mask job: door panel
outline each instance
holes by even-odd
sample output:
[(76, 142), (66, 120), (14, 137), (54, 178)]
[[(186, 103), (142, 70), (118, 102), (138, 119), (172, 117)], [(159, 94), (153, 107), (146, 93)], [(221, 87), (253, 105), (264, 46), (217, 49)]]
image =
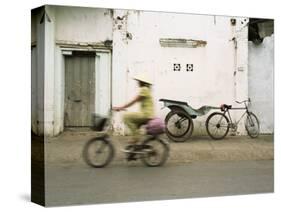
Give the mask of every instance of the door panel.
[(86, 127), (91, 126), (91, 115), (95, 110), (94, 106), (95, 94), (95, 85), (94, 81), (95, 65), (95, 56), (90, 54), (77, 54), (77, 53), (70, 56), (66, 56), (65, 59), (65, 113), (64, 122), (66, 127)]

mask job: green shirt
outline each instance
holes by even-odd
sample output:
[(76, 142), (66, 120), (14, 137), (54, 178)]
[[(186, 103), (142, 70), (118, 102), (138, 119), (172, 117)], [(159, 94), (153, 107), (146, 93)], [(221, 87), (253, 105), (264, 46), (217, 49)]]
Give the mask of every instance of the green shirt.
[(148, 87), (143, 86), (143, 87), (140, 88), (140, 93), (139, 95), (144, 98), (141, 101), (141, 112), (148, 118), (153, 118), (154, 116), (154, 108), (153, 101), (151, 93), (151, 89)]

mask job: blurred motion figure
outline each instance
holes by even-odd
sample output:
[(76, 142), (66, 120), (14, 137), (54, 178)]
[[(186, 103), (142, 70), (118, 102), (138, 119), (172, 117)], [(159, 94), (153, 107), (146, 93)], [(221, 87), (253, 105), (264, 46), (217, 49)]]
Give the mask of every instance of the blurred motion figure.
[(134, 79), (138, 81), (139, 88), (139, 92), (137, 96), (127, 103), (125, 105), (117, 107), (113, 107), (113, 110), (117, 111), (121, 111), (135, 104), (136, 103), (140, 103), (140, 111), (138, 112), (126, 112), (123, 117), (124, 122), (126, 126), (130, 129), (133, 136), (132, 143), (137, 143), (139, 140), (140, 134), (139, 130), (140, 126), (145, 124), (151, 119), (154, 117), (154, 108), (151, 88), (152, 84), (152, 81), (147, 74), (139, 74), (134, 77)]

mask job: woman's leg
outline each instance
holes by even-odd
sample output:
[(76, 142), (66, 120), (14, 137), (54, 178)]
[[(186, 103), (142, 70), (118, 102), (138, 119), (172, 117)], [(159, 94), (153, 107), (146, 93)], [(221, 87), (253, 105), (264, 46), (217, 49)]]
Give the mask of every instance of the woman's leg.
[(132, 112), (124, 114), (124, 117), (123, 117), (125, 125), (130, 129), (133, 137), (133, 142), (137, 142), (138, 141), (140, 136), (139, 132), (139, 128), (141, 125), (146, 123), (147, 119), (148, 118), (144, 117), (142, 113), (135, 112)]

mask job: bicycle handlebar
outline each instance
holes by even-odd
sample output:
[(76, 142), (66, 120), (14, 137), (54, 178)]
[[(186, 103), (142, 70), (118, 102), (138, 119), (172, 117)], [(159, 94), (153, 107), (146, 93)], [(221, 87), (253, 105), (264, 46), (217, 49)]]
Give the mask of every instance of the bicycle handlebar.
[(239, 102), (240, 101), (235, 101), (236, 103), (241, 104), (247, 101), (248, 100), (246, 100)]
[(235, 102), (239, 104), (240, 104), (248, 102), (252, 102), (251, 101), (249, 97), (248, 100), (240, 101), (242, 102), (236, 101)]

